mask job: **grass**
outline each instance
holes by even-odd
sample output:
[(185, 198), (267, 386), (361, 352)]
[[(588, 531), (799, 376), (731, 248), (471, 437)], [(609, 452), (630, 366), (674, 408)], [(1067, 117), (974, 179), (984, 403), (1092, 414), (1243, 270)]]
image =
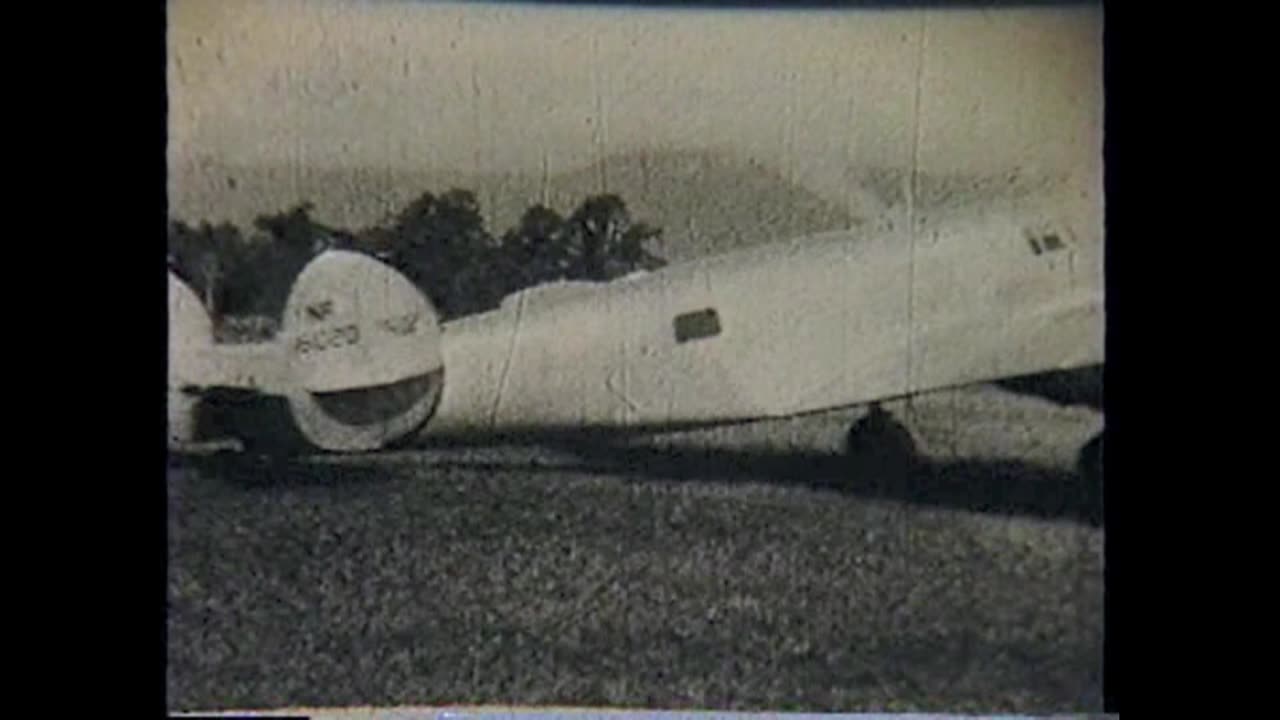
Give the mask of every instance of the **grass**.
[[(1101, 709), (1102, 530), (1070, 519), (1037, 519), (888, 500), (772, 479), (756, 483), (690, 476), (674, 482), (636, 471), (594, 475), (551, 467), (533, 473), (517, 451), (455, 450), (316, 466), (299, 475), (241, 483), (188, 470), (170, 471), (170, 706), (175, 709), (408, 704), (513, 704), (828, 711), (1062, 712)], [(516, 459), (510, 470), (489, 461), (494, 457)]]

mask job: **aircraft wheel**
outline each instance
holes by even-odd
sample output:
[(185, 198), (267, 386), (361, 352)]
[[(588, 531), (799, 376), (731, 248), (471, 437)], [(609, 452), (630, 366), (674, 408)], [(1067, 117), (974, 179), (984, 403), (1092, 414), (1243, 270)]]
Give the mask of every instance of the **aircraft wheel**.
[(918, 462), (918, 453), (915, 441), (909, 429), (878, 404), (873, 404), (866, 416), (853, 423), (846, 437), (845, 451), (849, 474), (849, 482), (865, 487), (890, 485), (906, 480)]
[(1102, 480), (1103, 434), (1100, 432), (1081, 448), (1077, 461), (1077, 469), (1081, 477), (1091, 486), (1098, 485)]

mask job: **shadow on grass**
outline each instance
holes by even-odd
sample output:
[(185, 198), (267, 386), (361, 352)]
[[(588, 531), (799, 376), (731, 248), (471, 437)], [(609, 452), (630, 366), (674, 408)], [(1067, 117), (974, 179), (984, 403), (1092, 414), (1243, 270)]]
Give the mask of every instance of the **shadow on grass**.
[(397, 477), (399, 472), (395, 467), (375, 460), (358, 464), (325, 464), (283, 457), (258, 456), (228, 453), (204, 457), (184, 458), (176, 467), (243, 489), (285, 488), (306, 486), (329, 487), (356, 487), (367, 486), (371, 490)]
[(840, 453), (805, 450), (745, 450), (692, 447), (641, 447), (560, 441), (553, 446), (576, 457), (562, 462), (541, 462), (431, 458), (427, 449), (412, 464), (375, 456), (348, 459), (340, 463), (255, 459), (235, 455), (194, 461), (193, 467), (203, 474), (246, 489), (295, 486), (364, 487), (375, 493), (380, 486), (423, 468), (532, 476), (573, 474), (611, 476), (631, 481), (670, 482), (764, 483), (832, 492), (868, 499), (989, 514), (1065, 520), (1101, 527), (1103, 514), (1101, 482), (1084, 474), (1018, 460), (861, 459)]
[(759, 482), (837, 492), (864, 498), (992, 514), (1068, 520), (1100, 528), (1102, 521), (1102, 486), (1082, 474), (1017, 460), (902, 460), (892, 463), (865, 461), (841, 454), (799, 450), (787, 451), (680, 448), (605, 447), (586, 444), (563, 448), (582, 458), (581, 462), (542, 464), (447, 460), (432, 465), (477, 471), (533, 474), (570, 472), (616, 476), (627, 479), (678, 482)]
[[(860, 452), (845, 454), (807, 450), (733, 449), (679, 446), (645, 447), (627, 442), (646, 428), (621, 433), (568, 428), (531, 428), (502, 436), (444, 438), (397, 453), (343, 458), (336, 462), (269, 454), (225, 455), (185, 461), (200, 473), (245, 488), (304, 486), (368, 487), (371, 491), (408, 473), (430, 468), (527, 475), (572, 473), (669, 482), (761, 482), (838, 492), (864, 498), (992, 514), (1066, 520), (1101, 527), (1103, 514), (1100, 444), (1098, 437), (1086, 446), (1074, 471), (1017, 460), (942, 460), (897, 456), (873, 459)], [(1059, 403), (1101, 406), (1102, 366), (1001, 381), (1000, 385), (1011, 391), (1043, 397)], [(551, 448), (569, 453), (575, 459), (559, 463), (484, 461), (432, 456), (432, 450), (454, 450), (502, 445)], [(252, 411), (253, 426), (265, 438), (283, 437), (284, 408), (268, 408), (271, 412), (231, 402), (216, 419), (228, 427), (245, 427), (246, 418), (228, 414)], [(265, 426), (262, 417), (277, 419)], [(297, 447), (281, 441), (280, 448)]]

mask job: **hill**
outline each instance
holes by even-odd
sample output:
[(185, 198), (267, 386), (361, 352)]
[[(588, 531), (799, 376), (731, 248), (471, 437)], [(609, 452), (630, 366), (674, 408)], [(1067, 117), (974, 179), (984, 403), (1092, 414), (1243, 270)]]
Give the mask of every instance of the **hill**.
[(462, 187), (476, 191), (490, 229), (496, 235), (513, 225), (526, 207), (540, 202), (566, 213), (587, 196), (603, 191), (617, 193), (626, 201), (634, 217), (664, 229), (664, 238), (652, 249), (671, 262), (777, 239), (841, 228), (882, 228), (903, 220), (905, 209), (905, 188), (914, 181), (917, 213), (951, 213), (964, 208), (988, 208), (1021, 201), (1051, 191), (1061, 180), (1012, 174), (1001, 176), (909, 176), (905, 171), (886, 168), (850, 168), (845, 197), (829, 197), (787, 180), (778, 170), (729, 151), (657, 149), (607, 156), (601, 164), (550, 174), (523, 172), (484, 175), (442, 171), (412, 171), (381, 168), (339, 168), (225, 165), (211, 158), (172, 166), (169, 184), (171, 216), (188, 221), (229, 221), (247, 229), (255, 216), (311, 201), (319, 221), (353, 229), (381, 222), (423, 192)]

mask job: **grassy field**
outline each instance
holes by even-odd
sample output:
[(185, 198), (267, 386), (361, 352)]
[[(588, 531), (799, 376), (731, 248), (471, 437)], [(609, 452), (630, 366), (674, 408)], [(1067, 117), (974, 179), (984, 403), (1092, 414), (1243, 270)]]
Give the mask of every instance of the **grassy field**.
[[(1103, 537), (1094, 489), (1084, 488), (1056, 454), (1041, 447), (1076, 443), (1099, 419), (986, 391), (915, 408), (913, 430), (931, 458), (912, 479), (889, 487), (866, 477), (849, 483), (825, 449), (803, 441), (763, 449), (752, 439), (769, 435), (769, 427), (736, 430), (740, 443), (690, 441), (596, 453), (587, 459), (535, 448), (454, 449), (312, 464), (275, 475), (234, 476), (174, 468), (169, 477), (169, 704), (175, 709), (353, 705), (494, 703), (807, 710), (919, 710), (1037, 712), (1099, 710), (1101, 703)], [(1038, 425), (1042, 445), (1024, 441), (1019, 460), (984, 457), (980, 437), (1029, 438), (1015, 426)], [(969, 434), (947, 443), (935, 438), (961, 411)], [(837, 416), (803, 421), (815, 438), (846, 420)], [(794, 421), (773, 434), (803, 437)]]

